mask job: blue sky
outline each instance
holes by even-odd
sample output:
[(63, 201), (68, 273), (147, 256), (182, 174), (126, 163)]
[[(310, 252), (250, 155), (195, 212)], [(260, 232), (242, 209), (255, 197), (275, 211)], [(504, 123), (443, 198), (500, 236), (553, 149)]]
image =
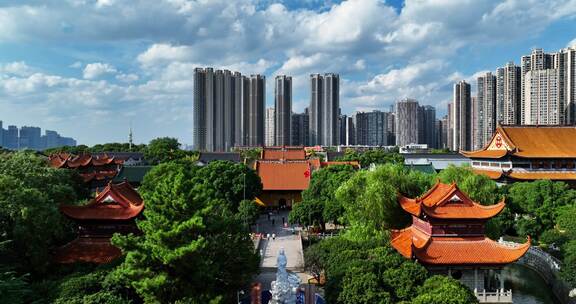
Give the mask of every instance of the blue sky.
[(307, 0), (282, 1), (266, 0), (133, 0), (1, 0), (0, 5), (0, 118), (5, 124), (32, 125), (59, 131), (62, 135), (75, 137), (80, 143), (89, 144), (127, 140), (128, 128), (132, 124), (136, 142), (146, 142), (158, 136), (172, 136), (187, 144), (192, 143), (193, 68), (200, 66), (226, 68), (246, 74), (262, 73), (267, 76), (267, 105), (273, 105), (271, 81), (276, 74), (289, 74), (294, 78), (294, 111), (302, 111), (309, 101), (308, 77), (310, 73), (334, 72), (341, 74), (341, 106), (345, 114), (360, 110), (388, 109), (393, 102), (406, 96), (437, 107), (438, 116), (444, 115), (454, 81), (465, 79), (473, 83), (479, 72), (491, 71), (511, 60), (518, 63), (521, 56), (537, 46), (552, 52), (576, 42), (576, 0), (508, 0), (504, 1), (462, 0), (427, 0), (389, 1), (367, 0), (335, 1)]

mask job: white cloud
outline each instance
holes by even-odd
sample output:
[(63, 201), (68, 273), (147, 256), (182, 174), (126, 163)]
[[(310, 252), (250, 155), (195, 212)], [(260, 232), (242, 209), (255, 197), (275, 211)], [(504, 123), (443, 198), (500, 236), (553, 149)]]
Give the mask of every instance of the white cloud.
[(188, 46), (174, 46), (170, 44), (153, 44), (144, 52), (137, 56), (137, 60), (145, 66), (150, 66), (158, 64), (162, 64), (167, 62), (182, 61), (189, 61), (192, 57), (192, 48)]
[(2, 65), (0, 65), (0, 73), (4, 73), (14, 75), (20, 76), (24, 76), (31, 75), (32, 74), (34, 70), (24, 62), (23, 61), (19, 61), (17, 62), (13, 62)]
[(568, 47), (576, 47), (576, 38), (575, 38), (566, 45)]
[(95, 79), (107, 74), (113, 74), (117, 72), (116, 68), (110, 64), (97, 62), (95, 63), (91, 63), (86, 65), (83, 71), (83, 78), (88, 79)]
[(127, 83), (131, 83), (136, 81), (139, 80), (139, 76), (135, 74), (131, 73), (129, 74), (125, 74), (121, 73), (121, 74), (116, 75), (116, 79), (122, 82)]

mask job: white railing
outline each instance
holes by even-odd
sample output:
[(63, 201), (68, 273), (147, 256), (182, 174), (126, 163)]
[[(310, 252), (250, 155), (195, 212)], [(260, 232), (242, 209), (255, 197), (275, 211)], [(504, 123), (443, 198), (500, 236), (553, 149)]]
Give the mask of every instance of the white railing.
[(475, 290), (474, 292), (476, 296), (480, 303), (513, 303), (512, 298), (512, 290), (496, 290), (498, 291)]

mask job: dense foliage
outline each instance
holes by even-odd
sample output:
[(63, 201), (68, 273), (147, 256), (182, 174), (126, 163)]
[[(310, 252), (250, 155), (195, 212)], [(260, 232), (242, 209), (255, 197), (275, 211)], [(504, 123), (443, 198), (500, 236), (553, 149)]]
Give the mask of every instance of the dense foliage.
[(146, 148), (145, 144), (132, 145), (131, 148), (129, 143), (107, 143), (105, 144), (97, 144), (91, 147), (85, 145), (57, 147), (44, 150), (44, 154), (48, 155), (61, 152), (66, 152), (74, 154), (89, 153), (114, 152), (143, 152)]
[(406, 212), (402, 210), (398, 203), (398, 193), (410, 197), (416, 197), (424, 193), (434, 182), (432, 176), (414, 170), (410, 170), (399, 164), (387, 164), (376, 168), (372, 171), (360, 171), (338, 188), (335, 194), (336, 198), (344, 207), (346, 219), (351, 225), (349, 232), (352, 233), (358, 229), (369, 235), (391, 228), (404, 228), (408, 223), (410, 219)]
[(52, 247), (62, 242), (71, 231), (67, 220), (59, 213), (58, 206), (62, 203), (72, 203), (86, 195), (86, 189), (82, 188), (80, 179), (73, 171), (52, 169), (48, 166), (46, 159), (29, 152), (0, 154), (0, 245), (0, 264), (8, 265), (21, 273), (42, 274), (47, 270), (50, 258), (49, 252)]
[(391, 163), (402, 164), (404, 161), (404, 157), (400, 154), (396, 152), (389, 152), (383, 149), (375, 149), (362, 152), (358, 152), (354, 150), (347, 150), (344, 156), (340, 158), (340, 160), (347, 161), (359, 161), (362, 168), (366, 168), (373, 164), (376, 165), (380, 164)]
[(354, 167), (347, 165), (337, 165), (323, 168), (313, 173), (308, 189), (302, 192), (302, 201), (294, 206), (288, 220), (292, 222), (298, 222), (304, 225), (320, 225), (324, 230), (326, 223), (330, 222), (338, 224), (343, 222), (344, 209), (340, 201), (335, 200), (335, 193), (339, 186), (349, 179), (355, 172)]
[(114, 243), (126, 253), (125, 262), (114, 271), (114, 276), (135, 290), (146, 303), (163, 303), (179, 301), (190, 303), (207, 303), (211, 301), (229, 303), (237, 290), (245, 286), (258, 267), (258, 259), (248, 235), (242, 227), (243, 223), (235, 215), (244, 193), (242, 185), (237, 179), (244, 179), (238, 172), (243, 172), (247, 175), (246, 198), (251, 199), (261, 188), (260, 179), (243, 165), (226, 162), (214, 162), (204, 167), (199, 167), (189, 160), (162, 164), (154, 168), (145, 178), (140, 192), (147, 204), (144, 213), (145, 219), (137, 223), (143, 235), (115, 236)]
[(384, 238), (373, 238), (367, 241), (355, 241), (342, 237), (335, 237), (311, 246), (305, 252), (306, 267), (318, 276), (322, 272), (326, 278), (326, 299), (328, 303), (362, 304), (383, 303), (436, 303), (440, 304), (477, 303), (476, 298), (467, 287), (454, 280), (441, 277), (429, 277), (428, 273), (425, 268), (414, 261), (408, 260), (401, 256), (389, 246)]
[(191, 159), (196, 160), (198, 156), (197, 152), (180, 150), (181, 145), (176, 138), (163, 137), (151, 140), (147, 147), (143, 150), (146, 161), (151, 164), (157, 164), (175, 160), (182, 159), (187, 157)]

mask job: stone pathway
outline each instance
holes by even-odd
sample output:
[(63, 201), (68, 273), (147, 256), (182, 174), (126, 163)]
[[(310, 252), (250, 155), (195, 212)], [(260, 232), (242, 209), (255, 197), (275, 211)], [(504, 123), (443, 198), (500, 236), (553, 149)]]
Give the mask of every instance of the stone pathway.
[[(260, 216), (257, 227), (259, 233), (263, 233), (264, 237), (261, 242), (260, 248), (261, 258), (261, 265), (260, 263), (261, 272), (257, 279), (263, 285), (263, 289), (269, 289), (271, 281), (275, 280), (277, 258), (280, 248), (284, 248), (287, 259), (287, 269), (299, 275), (304, 284), (309, 277), (304, 271), (304, 261), (302, 244), (299, 233), (292, 234), (292, 230), (289, 226), (285, 228), (282, 224), (282, 216), (287, 223), (288, 215), (288, 211), (284, 211), (277, 214), (272, 215), (269, 221), (267, 215)], [(274, 233), (276, 235), (275, 240), (271, 237)], [(266, 238), (266, 234), (270, 234), (270, 238)], [(274, 219), (274, 224), (271, 223)]]

